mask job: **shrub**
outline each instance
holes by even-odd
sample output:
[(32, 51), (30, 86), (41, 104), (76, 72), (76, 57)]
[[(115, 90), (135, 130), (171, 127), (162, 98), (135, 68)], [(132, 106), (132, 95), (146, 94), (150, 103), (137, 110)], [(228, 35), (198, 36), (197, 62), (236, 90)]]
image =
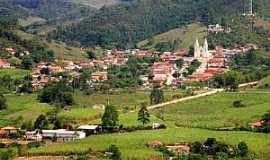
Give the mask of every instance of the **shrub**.
[(233, 102), (233, 107), (238, 108), (245, 107), (245, 106), (242, 101), (243, 100), (238, 100)]
[(248, 153), (248, 147), (246, 143), (244, 142), (240, 142), (237, 147), (238, 151), (238, 154), (243, 157), (247, 155)]
[(107, 152), (110, 153), (109, 156), (110, 159), (113, 160), (121, 160), (121, 153), (117, 146), (116, 145), (112, 145), (108, 148)]
[(37, 148), (41, 146), (41, 142), (31, 142), (27, 144), (27, 147), (30, 148)]

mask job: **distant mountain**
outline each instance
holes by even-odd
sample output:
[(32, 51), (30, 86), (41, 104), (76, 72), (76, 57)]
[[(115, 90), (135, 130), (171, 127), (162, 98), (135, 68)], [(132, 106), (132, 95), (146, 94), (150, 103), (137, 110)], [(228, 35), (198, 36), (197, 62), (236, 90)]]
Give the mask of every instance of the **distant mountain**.
[(221, 17), (230, 14), (238, 14), (242, 13), (240, 0), (198, 0), (194, 1), (188, 0), (137, 0), (132, 3), (102, 8), (94, 16), (90, 16), (78, 24), (65, 28), (59, 28), (58, 33), (52, 33), (53, 38), (66, 41), (77, 41), (84, 45), (102, 45), (100, 46), (109, 45), (126, 45), (143, 40), (159, 33), (165, 32), (171, 29), (175, 28), (197, 21), (205, 23), (217, 23), (221, 21)]
[[(208, 24), (222, 23), (222, 19), (233, 15), (236, 17), (241, 17), (248, 2), (244, 0), (179, 0), (136, 0), (131, 3), (102, 8), (93, 15), (89, 16), (79, 23), (68, 27), (62, 27), (58, 29), (58, 31), (52, 33), (51, 37), (62, 41), (79, 43), (88, 46), (96, 45), (105, 46), (116, 46), (121, 47), (135, 44), (140, 41), (151, 37), (157, 34), (165, 32), (171, 29), (181, 27), (181, 26), (195, 22), (200, 22), (207, 25)], [(255, 11), (258, 11), (258, 15), (263, 16), (270, 16), (269, 5), (269, 0), (259, 0), (254, 2)]]
[(10, 0), (9, 3), (10, 6), (16, 7), (28, 14), (28, 15), (41, 17), (46, 19), (48, 20), (52, 20), (64, 18), (72, 18), (72, 19), (76, 18), (80, 18), (85, 15), (89, 15), (91, 12), (95, 11), (95, 9), (89, 6), (82, 5), (74, 2), (70, 0)]

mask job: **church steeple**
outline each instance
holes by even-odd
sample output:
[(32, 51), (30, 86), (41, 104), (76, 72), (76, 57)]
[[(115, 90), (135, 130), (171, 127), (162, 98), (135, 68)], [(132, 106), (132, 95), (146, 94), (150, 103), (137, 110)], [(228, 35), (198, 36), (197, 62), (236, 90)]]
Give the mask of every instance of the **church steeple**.
[(194, 45), (194, 57), (195, 59), (199, 59), (201, 55), (200, 52), (201, 54), (199, 42), (197, 38), (196, 41)]
[(203, 52), (204, 56), (202, 57), (208, 58), (209, 57), (209, 53), (208, 42), (206, 38), (205, 39), (203, 48)]

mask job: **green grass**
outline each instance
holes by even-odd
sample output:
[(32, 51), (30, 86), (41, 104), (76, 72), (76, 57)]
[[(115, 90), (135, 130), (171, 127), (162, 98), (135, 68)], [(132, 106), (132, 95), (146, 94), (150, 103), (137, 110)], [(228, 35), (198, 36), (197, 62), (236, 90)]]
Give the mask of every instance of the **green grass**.
[[(152, 49), (153, 49), (155, 45), (161, 42), (167, 42), (176, 40), (176, 41), (180, 42), (179, 47), (182, 48), (188, 48), (195, 43), (196, 38), (198, 38), (200, 42), (203, 42), (203, 39), (206, 35), (206, 27), (202, 26), (201, 24), (195, 23), (182, 28), (179, 28), (173, 29), (169, 31), (155, 36), (150, 40), (150, 39), (145, 40), (138, 43), (138, 46), (141, 47)], [(148, 44), (150, 41), (152, 42), (150, 45)]]
[[(34, 94), (32, 95), (25, 95), (21, 96), (17, 95), (8, 95), (6, 96), (7, 100), (7, 109), (0, 111), (0, 126), (10, 125), (14, 125), (13, 123), (20, 123), (23, 121), (16, 122), (14, 121), (20, 117), (25, 121), (34, 121), (40, 114), (44, 114), (51, 109), (50, 105), (46, 104), (39, 103), (36, 99), (36, 95)], [(21, 124), (17, 124), (15, 125), (20, 125)]]
[(74, 60), (85, 60), (86, 58), (86, 54), (78, 48), (77, 47), (69, 46), (66, 44), (62, 42), (51, 41), (46, 43), (47, 47), (55, 53), (55, 58), (57, 59)]
[(263, 88), (261, 89), (266, 88), (270, 88), (270, 76), (266, 77), (264, 79), (260, 80), (257, 86), (257, 88)]
[(209, 137), (214, 137), (221, 141), (231, 144), (236, 144), (241, 141), (245, 141), (253, 152), (254, 150), (261, 159), (263, 155), (266, 160), (270, 158), (268, 153), (270, 152), (270, 135), (264, 134), (253, 133), (245, 132), (221, 132), (211, 131), (199, 129), (177, 128), (170, 128), (170, 129), (154, 131), (141, 131), (129, 133), (119, 134), (113, 134), (93, 136), (87, 138), (79, 141), (66, 143), (65, 144), (49, 145), (39, 148), (30, 150), (30, 154), (58, 154), (70, 152), (79, 152), (88, 151), (90, 148), (100, 150), (104, 150), (111, 144), (116, 144), (120, 149), (122, 153), (124, 159), (136, 158), (137, 159), (157, 159), (161, 157), (157, 152), (152, 149), (146, 147), (147, 142), (153, 140), (159, 140), (165, 143), (176, 143), (187, 142), (202, 141)]
[(58, 115), (66, 120), (76, 121), (80, 121), (85, 122), (93, 120), (98, 118), (101, 117), (102, 111), (102, 110), (95, 109), (91, 108), (80, 108), (74, 107), (69, 110), (61, 111)]
[[(149, 103), (149, 99), (150, 91), (136, 91), (131, 93), (127, 92), (122, 92), (111, 94), (109, 94), (95, 93), (89, 96), (85, 95), (81, 92), (75, 92), (74, 95), (75, 100), (78, 107), (84, 107), (82, 108), (88, 107), (92, 107), (95, 105), (106, 104), (108, 100), (117, 107), (120, 108), (127, 106), (132, 109), (133, 108), (137, 108), (141, 105), (140, 104), (145, 102)], [(172, 90), (166, 89), (168, 90), (164, 90), (164, 95), (166, 100), (171, 100), (174, 94), (175, 95), (180, 95), (185, 91), (178, 89), (180, 90)]]
[[(119, 124), (121, 124), (126, 127), (133, 126), (143, 125), (141, 123), (137, 121), (138, 116), (138, 112), (136, 110), (136, 112), (120, 113), (119, 114)], [(155, 116), (154, 115), (150, 115), (150, 122), (147, 124), (144, 125), (151, 126), (152, 126), (153, 123), (163, 123), (163, 121), (159, 119)], [(100, 124), (100, 119), (97, 119), (92, 121), (91, 120), (90, 124)]]
[[(258, 119), (264, 114), (270, 111), (269, 105), (270, 101), (269, 96), (270, 96), (270, 92), (265, 91), (261, 92), (257, 92), (249, 91), (250, 92), (232, 93), (221, 93), (214, 95), (176, 104), (166, 106), (166, 108), (160, 109), (155, 111), (156, 115), (161, 112), (166, 121), (175, 124), (179, 126), (189, 127), (216, 128), (229, 127), (233, 127), (246, 124), (252, 120)], [(237, 100), (242, 100), (246, 107), (240, 108), (233, 108), (233, 102)]]
[(25, 77), (25, 76), (30, 74), (30, 71), (29, 70), (15, 69), (0, 69), (0, 77), (4, 76), (5, 75), (9, 75), (12, 77), (10, 78), (16, 79), (20, 79), (24, 77)]
[[(120, 149), (124, 159), (130, 159), (134, 158), (139, 159), (161, 159), (160, 154), (154, 150), (146, 147), (146, 142), (153, 140), (158, 140), (164, 143), (176, 143), (187, 142), (202, 141), (209, 137), (213, 137), (219, 140), (229, 144), (235, 145), (241, 141), (245, 141), (250, 148), (250, 150), (255, 152), (258, 158), (267, 160), (270, 158), (269, 154), (270, 150), (270, 134), (235, 131), (226, 131), (228, 132), (210, 130), (201, 128), (210, 128), (229, 127), (248, 123), (252, 120), (256, 119), (270, 110), (269, 106), (270, 100), (269, 98), (270, 94), (267, 90), (252, 89), (248, 89), (235, 93), (221, 93), (210, 96), (166, 106), (161, 110), (150, 111), (158, 115), (162, 114), (165, 119), (164, 123), (166, 123), (168, 128), (164, 130), (148, 131), (140, 131), (129, 133), (121, 133), (92, 136), (82, 140), (63, 144), (49, 144), (37, 149), (31, 149), (28, 153), (36, 155), (49, 154), (56, 155), (65, 153), (82, 152), (87, 152), (90, 148), (96, 150), (104, 150), (111, 144), (116, 144)], [(137, 118), (137, 112), (123, 114), (120, 114), (119, 121), (126, 126), (138, 125)], [(242, 100), (246, 107), (244, 108), (233, 108), (232, 103), (236, 100)], [(162, 122), (154, 116), (153, 116), (152, 117), (152, 122)], [(176, 127), (176, 124), (180, 125), (184, 127)], [(99, 121), (94, 121), (95, 123)]]

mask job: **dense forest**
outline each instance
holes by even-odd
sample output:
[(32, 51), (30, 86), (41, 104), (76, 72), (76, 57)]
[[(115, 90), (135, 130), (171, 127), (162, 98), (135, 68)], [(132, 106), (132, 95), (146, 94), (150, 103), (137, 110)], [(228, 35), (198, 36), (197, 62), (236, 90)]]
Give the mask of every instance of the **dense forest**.
[(59, 27), (56, 32), (51, 33), (51, 37), (60, 40), (68, 42), (72, 42), (76, 41), (88, 46), (95, 45), (105, 46), (112, 45), (120, 47), (126, 46), (135, 42), (151, 37), (155, 34), (167, 31), (170, 29), (188, 24), (194, 21), (199, 21), (206, 24), (215, 23), (220, 23), (222, 16), (233, 14), (241, 14), (243, 11), (243, 0), (198, 0), (194, 1), (186, 0), (137, 0), (132, 3), (108, 7), (104, 7), (98, 11), (95, 15), (87, 17), (81, 22), (79, 24), (68, 27)]

